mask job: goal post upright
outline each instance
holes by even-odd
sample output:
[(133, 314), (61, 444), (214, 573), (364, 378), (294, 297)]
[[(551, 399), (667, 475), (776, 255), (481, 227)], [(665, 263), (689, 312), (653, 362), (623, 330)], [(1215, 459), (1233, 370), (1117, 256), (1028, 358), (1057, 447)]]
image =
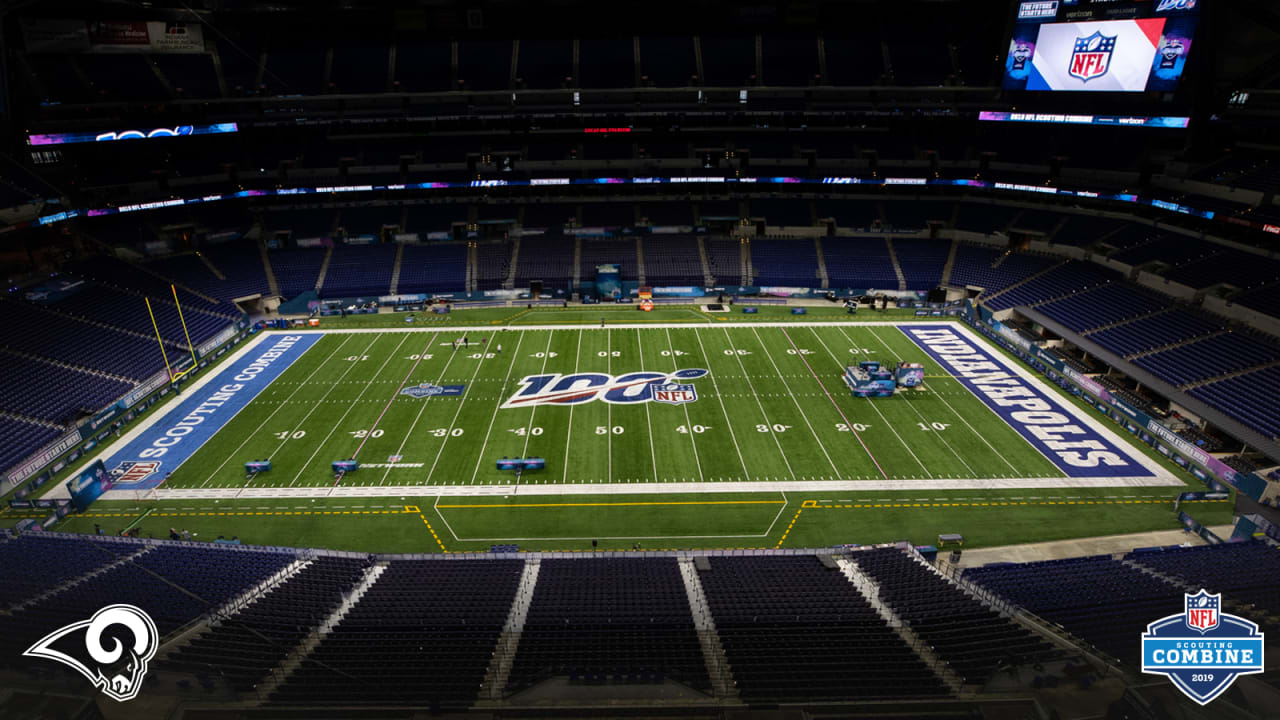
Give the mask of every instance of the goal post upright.
[(189, 352), (193, 363), (192, 367), (194, 367), (194, 363), (196, 359), (196, 354), (193, 347), (178, 298), (176, 291), (176, 286), (171, 284), (171, 291), (173, 294), (175, 305), (177, 308), (180, 321), (184, 331), (185, 340), (187, 340)]
[(148, 297), (144, 296), (144, 300), (154, 329), (159, 347), (165, 364), (166, 370), (170, 377), (171, 382), (175, 379), (169, 362), (167, 356), (161, 336), (158, 329), (158, 325), (155, 319), (153, 310)]

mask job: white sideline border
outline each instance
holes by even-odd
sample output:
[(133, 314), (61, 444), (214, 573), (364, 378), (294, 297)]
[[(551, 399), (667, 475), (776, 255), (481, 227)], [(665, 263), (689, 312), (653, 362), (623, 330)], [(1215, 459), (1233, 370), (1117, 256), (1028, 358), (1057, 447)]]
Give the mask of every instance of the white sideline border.
[[(904, 318), (899, 320), (790, 322), (611, 323), (604, 325), (503, 325), (442, 327), (298, 329), (287, 333), (308, 335), (388, 333), (490, 333), (565, 330), (661, 329), (835, 327), (894, 327), (916, 324), (944, 324), (966, 340), (983, 348), (1001, 365), (1046, 395), (1066, 412), (1126, 452), (1130, 458), (1153, 473), (1152, 477), (919, 479), (835, 481), (749, 481), (735, 482), (552, 484), (540, 485), (352, 486), (285, 488), (157, 488), (153, 490), (112, 490), (101, 495), (103, 500), (244, 499), (339, 497), (449, 497), (513, 495), (664, 494), (918, 490), (975, 490), (1178, 487), (1186, 484), (1123, 437), (1074, 404), (957, 319)], [(128, 443), (172, 412), (174, 406), (146, 420), (116, 441)], [(227, 361), (232, 363), (277, 333), (262, 331), (258, 339), (237, 350)], [(207, 373), (184, 391), (198, 391), (218, 373)], [(44, 497), (70, 497), (63, 483)], [(85, 462), (77, 472), (112, 453), (106, 451)]]

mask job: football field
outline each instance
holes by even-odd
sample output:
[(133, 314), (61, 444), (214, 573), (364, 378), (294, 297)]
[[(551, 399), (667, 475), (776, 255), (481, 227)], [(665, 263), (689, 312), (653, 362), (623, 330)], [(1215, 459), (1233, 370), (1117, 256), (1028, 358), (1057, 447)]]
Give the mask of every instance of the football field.
[[(916, 487), (964, 487), (960, 480), (1000, 480), (999, 486), (1056, 486), (1050, 479), (1070, 480), (1056, 464), (895, 325), (798, 325), (761, 327), (571, 328), (327, 333), (172, 473), (163, 489), (504, 486), (668, 486), (667, 491), (706, 489), (708, 483), (758, 489), (768, 483), (877, 482)], [(901, 390), (892, 398), (853, 398), (841, 379), (845, 367), (863, 360), (924, 362), (925, 386)], [(495, 468), (503, 457), (543, 457), (547, 468), (516, 473)], [(273, 470), (247, 477), (243, 463), (268, 458)], [(360, 469), (337, 476), (333, 461), (355, 459)]]
[[(473, 551), (508, 541), (530, 549), (600, 549), (707, 547), (786, 547), (844, 542), (931, 541), (941, 532), (962, 532), (967, 547), (1178, 527), (1173, 499), (1199, 484), (1076, 399), (1070, 398), (956, 321), (800, 322), (422, 327), (410, 330), (355, 327), (263, 335), (185, 389), (178, 404), (128, 435), (101, 456), (118, 482), (86, 515), (70, 518), (64, 529), (91, 532), (97, 523), (190, 528), (201, 536), (236, 535), (248, 542), (383, 551)], [(854, 398), (843, 381), (844, 368), (864, 360), (923, 363), (924, 384), (885, 398)], [(517, 473), (497, 469), (499, 459), (544, 458), (546, 468)], [(1205, 522), (1230, 517), (1230, 502), (1218, 500), (1195, 506)], [(245, 462), (269, 459), (272, 470), (247, 475)], [(335, 474), (333, 462), (354, 459), (359, 469)]]

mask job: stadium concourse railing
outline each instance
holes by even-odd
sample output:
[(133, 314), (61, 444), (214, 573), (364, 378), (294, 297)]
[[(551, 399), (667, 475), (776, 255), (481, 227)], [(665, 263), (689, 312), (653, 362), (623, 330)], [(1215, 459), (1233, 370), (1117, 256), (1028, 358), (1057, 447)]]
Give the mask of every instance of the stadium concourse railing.
[[(68, 466), (108, 439), (115, 430), (131, 422), (139, 412), (148, 409), (168, 393), (171, 382), (170, 370), (165, 369), (145, 380), (90, 418), (10, 468), (0, 479), (0, 495), (14, 490), (14, 499), (21, 500), (42, 486)], [(252, 333), (247, 317), (242, 317), (199, 346), (194, 357), (185, 357), (172, 368), (172, 372), (200, 371)]]
[(1261, 501), (1268, 490), (1267, 480), (1255, 474), (1238, 472), (1180, 437), (1161, 422), (1129, 404), (1083, 374), (1069, 367), (1058, 357), (1022, 336), (1013, 328), (997, 320), (990, 310), (967, 300), (961, 316), (969, 325), (1013, 354), (1020, 360), (1061, 387), (1073, 393), (1147, 444), (1168, 457), (1214, 491), (1224, 491), (1230, 486), (1255, 501)]

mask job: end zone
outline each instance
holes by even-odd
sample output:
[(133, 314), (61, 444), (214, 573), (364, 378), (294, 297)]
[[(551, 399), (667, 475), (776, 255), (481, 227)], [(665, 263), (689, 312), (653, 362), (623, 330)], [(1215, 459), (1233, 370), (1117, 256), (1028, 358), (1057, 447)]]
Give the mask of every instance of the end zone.
[(1183, 484), (1167, 471), (1103, 425), (1057, 393), (1046, 388), (1038, 378), (988, 346), (962, 325), (932, 323), (927, 325), (903, 324), (898, 328), (945, 370), (1064, 473), (1067, 478), (1105, 478), (1116, 481), (1166, 479), (1172, 484)]
[(123, 446), (115, 447), (103, 461), (112, 477), (115, 490), (135, 491), (153, 489), (161, 484), (165, 476), (184, 462), (295, 361), (320, 340), (323, 335), (269, 334), (232, 358), (212, 375), (207, 376), (186, 391), (187, 397), (134, 433)]

